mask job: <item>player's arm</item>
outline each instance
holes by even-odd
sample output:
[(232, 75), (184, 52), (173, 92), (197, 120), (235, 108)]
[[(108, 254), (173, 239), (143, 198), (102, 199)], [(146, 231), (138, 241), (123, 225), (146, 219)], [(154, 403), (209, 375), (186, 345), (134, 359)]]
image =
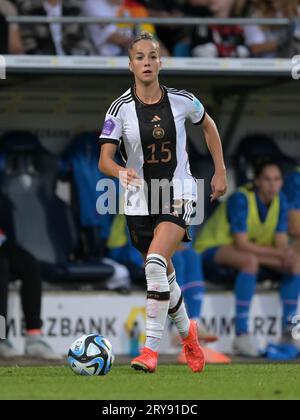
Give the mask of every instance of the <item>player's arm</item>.
[(101, 147), (99, 162), (99, 170), (106, 175), (111, 177), (115, 177), (119, 179), (122, 185), (127, 189), (129, 184), (136, 185), (135, 181), (140, 180), (135, 170), (131, 168), (125, 168), (117, 164), (114, 159), (118, 146), (114, 144), (108, 143), (104, 143)]
[(118, 178), (123, 187), (128, 188), (129, 184), (135, 187), (135, 182), (137, 178), (139, 179), (135, 170), (130, 168), (125, 168), (115, 162), (115, 155), (120, 143), (123, 132), (123, 121), (120, 113), (117, 115), (112, 115), (108, 112), (106, 115), (102, 130), (100, 137), (101, 148), (99, 162), (99, 168), (105, 175)]
[(247, 253), (251, 253), (256, 255), (259, 259), (268, 258), (282, 258), (283, 254), (282, 249), (276, 247), (264, 246), (258, 245), (250, 241), (249, 237), (247, 233), (236, 233), (233, 235), (235, 244), (238, 249)]
[(290, 246), (289, 241), (289, 237), (287, 233), (277, 233), (275, 239), (275, 245), (277, 249), (281, 251), (281, 258), (282, 259), (278, 258), (278, 264), (282, 263), (282, 268), (288, 270), (288, 272), (292, 263), (293, 265), (293, 259), (296, 257), (295, 250)]
[(124, 169), (124, 168), (117, 164), (114, 160), (117, 149), (118, 146), (114, 144), (108, 143), (104, 143), (106, 144), (102, 144), (100, 153), (99, 164), (99, 170), (103, 173), (108, 176), (119, 178), (119, 172)]
[(267, 263), (271, 259), (279, 260), (281, 264), (281, 262), (284, 257), (285, 253), (285, 249), (278, 247), (258, 245), (250, 241), (247, 233), (236, 233), (232, 236), (234, 237), (234, 242), (237, 248), (242, 251), (251, 253), (257, 256), (261, 264)]
[(280, 201), (280, 209), (279, 213), (277, 226), (275, 238), (275, 246), (277, 249), (286, 250), (289, 248), (288, 224), (288, 213), (289, 207), (287, 199), (285, 195), (284, 195), (281, 191), (279, 195)]
[(240, 234), (235, 234), (234, 237), (237, 248), (245, 252), (254, 254), (258, 259), (260, 265), (268, 267), (274, 270), (289, 270), (290, 265), (295, 257), (295, 253), (291, 247), (283, 247), (284, 243), (283, 242), (283, 236), (279, 235), (278, 238), (282, 246), (282, 247), (276, 247), (262, 246), (252, 243), (248, 238), (247, 234), (242, 233)]
[(226, 169), (224, 161), (222, 145), (218, 130), (214, 121), (206, 112), (202, 125), (207, 146), (210, 152), (214, 162), (215, 169), (215, 173), (211, 182), (212, 191), (211, 200), (213, 201), (226, 193), (228, 184), (227, 185), (227, 180)]
[(289, 238), (287, 233), (283, 232), (281, 233), (277, 233), (275, 237), (275, 247), (278, 249), (286, 249), (289, 245)]

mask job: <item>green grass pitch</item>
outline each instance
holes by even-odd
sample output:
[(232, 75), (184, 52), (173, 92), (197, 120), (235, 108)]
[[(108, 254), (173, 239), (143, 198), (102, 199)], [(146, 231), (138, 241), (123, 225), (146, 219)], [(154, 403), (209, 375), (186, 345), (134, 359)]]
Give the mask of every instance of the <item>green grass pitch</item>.
[(0, 367), (0, 400), (10, 399), (77, 399), (110, 400), (114, 399), (129, 400), (135, 400), (144, 399), (148, 400), (165, 399), (174, 400), (199, 399), (300, 399), (300, 364), (272, 364), (260, 365), (256, 364), (242, 365), (236, 365), (227, 366), (208, 366), (203, 374), (194, 374), (186, 366), (160, 365), (156, 374), (147, 374), (135, 371), (126, 366), (114, 366), (112, 370), (107, 376), (99, 377), (84, 377), (76, 376), (67, 366), (55, 367)]

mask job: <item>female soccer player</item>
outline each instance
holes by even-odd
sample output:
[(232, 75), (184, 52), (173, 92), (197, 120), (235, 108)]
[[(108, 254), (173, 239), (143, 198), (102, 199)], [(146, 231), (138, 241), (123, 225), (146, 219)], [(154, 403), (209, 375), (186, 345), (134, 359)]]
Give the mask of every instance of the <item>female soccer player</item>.
[[(119, 178), (122, 185), (126, 187), (124, 209), (133, 245), (144, 255), (147, 284), (146, 327), (146, 342), (141, 354), (131, 362), (131, 367), (151, 373), (156, 370), (159, 346), (168, 313), (175, 323), (182, 340), (188, 364), (193, 371), (200, 372), (204, 369), (205, 361), (197, 336), (197, 324), (188, 318), (171, 259), (181, 241), (189, 241), (188, 227), (197, 198), (196, 183), (191, 174), (186, 146), (185, 120), (189, 118), (194, 124), (202, 124), (207, 144), (215, 163), (215, 174), (211, 182), (212, 188), (211, 200), (215, 200), (226, 192), (227, 186), (226, 172), (220, 138), (214, 121), (206, 114), (202, 104), (193, 94), (160, 85), (158, 77), (161, 65), (159, 44), (147, 31), (132, 42), (129, 48), (129, 68), (134, 76), (135, 85), (112, 103), (106, 115), (100, 139), (102, 144), (99, 165), (100, 170), (107, 175)], [(170, 199), (160, 200), (161, 192), (164, 197), (166, 188), (160, 183), (158, 189), (156, 181), (171, 181)], [(126, 161), (126, 169), (113, 161), (118, 145)]]

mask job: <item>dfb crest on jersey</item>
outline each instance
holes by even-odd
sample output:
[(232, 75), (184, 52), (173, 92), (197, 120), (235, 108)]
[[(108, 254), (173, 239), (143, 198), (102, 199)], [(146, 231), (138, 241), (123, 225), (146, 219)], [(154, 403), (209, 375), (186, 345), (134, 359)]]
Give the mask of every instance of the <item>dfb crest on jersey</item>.
[(158, 140), (164, 138), (165, 134), (165, 132), (163, 128), (161, 128), (159, 124), (157, 126), (156, 124), (153, 130), (153, 134), (152, 132), (154, 138)]

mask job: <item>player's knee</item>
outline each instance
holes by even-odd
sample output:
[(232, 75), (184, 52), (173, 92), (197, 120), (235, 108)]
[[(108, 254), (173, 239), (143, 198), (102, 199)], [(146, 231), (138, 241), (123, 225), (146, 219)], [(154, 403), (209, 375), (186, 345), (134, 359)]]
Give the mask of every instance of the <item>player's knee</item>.
[(146, 277), (150, 276), (150, 277), (161, 274), (166, 274), (167, 272), (167, 260), (162, 256), (158, 254), (148, 254), (146, 260), (145, 267)]
[(145, 271), (148, 287), (153, 290), (156, 288), (163, 289), (164, 291), (169, 290), (169, 285), (167, 275), (167, 260), (162, 256), (158, 254), (149, 254), (147, 257), (145, 267)]
[(240, 265), (240, 270), (247, 273), (251, 274), (255, 274), (258, 272), (259, 266), (259, 262), (258, 258), (254, 255), (245, 255), (245, 256), (241, 258)]

